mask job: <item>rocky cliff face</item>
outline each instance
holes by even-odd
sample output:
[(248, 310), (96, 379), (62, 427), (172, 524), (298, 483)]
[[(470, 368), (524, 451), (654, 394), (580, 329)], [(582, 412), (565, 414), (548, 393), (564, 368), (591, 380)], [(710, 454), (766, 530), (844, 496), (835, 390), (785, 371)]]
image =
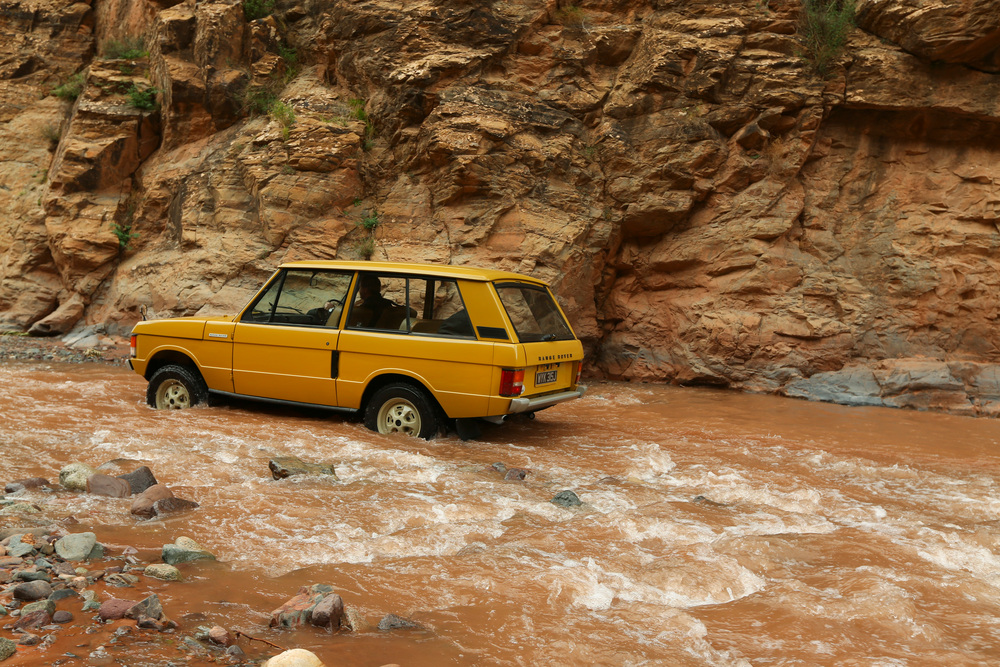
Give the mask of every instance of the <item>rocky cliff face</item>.
[[(805, 55), (799, 28), (803, 7), (795, 0), (659, 0), (350, 2), (346, 0), (279, 0), (269, 16), (267, 1), (95, 0), (70, 4), (44, 0), (9, 0), (0, 6), (0, 167), (4, 172), (0, 206), (0, 326), (49, 335), (100, 322), (112, 333), (128, 331), (143, 304), (159, 316), (234, 311), (281, 260), (356, 257), (496, 266), (551, 280), (589, 349), (591, 369), (615, 378), (716, 385), (865, 404), (942, 408), (967, 413), (1000, 413), (997, 252), (1000, 234), (1000, 0), (860, 0), (846, 51), (821, 75)], [(81, 94), (57, 96), (76, 74)], [(157, 91), (155, 109), (140, 108), (150, 87)], [(115, 45), (142, 44), (129, 55)]]

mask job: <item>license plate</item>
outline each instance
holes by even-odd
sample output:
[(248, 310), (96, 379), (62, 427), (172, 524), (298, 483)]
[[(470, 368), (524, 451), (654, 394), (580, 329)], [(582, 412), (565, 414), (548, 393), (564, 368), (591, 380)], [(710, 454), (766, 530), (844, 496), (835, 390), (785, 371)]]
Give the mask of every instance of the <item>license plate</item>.
[(558, 370), (550, 370), (536, 373), (535, 380), (535, 385), (539, 385), (544, 384), (556, 382), (558, 375)]

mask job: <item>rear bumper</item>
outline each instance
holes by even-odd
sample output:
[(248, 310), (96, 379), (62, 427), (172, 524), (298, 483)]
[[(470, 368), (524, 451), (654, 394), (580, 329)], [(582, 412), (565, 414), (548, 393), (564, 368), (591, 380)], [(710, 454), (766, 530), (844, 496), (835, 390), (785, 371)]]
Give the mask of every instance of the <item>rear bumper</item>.
[(587, 387), (583, 386), (579, 386), (574, 390), (567, 391), (529, 398), (525, 397), (512, 399), (507, 413), (514, 414), (528, 412), (533, 412), (563, 402), (581, 397), (585, 394)]

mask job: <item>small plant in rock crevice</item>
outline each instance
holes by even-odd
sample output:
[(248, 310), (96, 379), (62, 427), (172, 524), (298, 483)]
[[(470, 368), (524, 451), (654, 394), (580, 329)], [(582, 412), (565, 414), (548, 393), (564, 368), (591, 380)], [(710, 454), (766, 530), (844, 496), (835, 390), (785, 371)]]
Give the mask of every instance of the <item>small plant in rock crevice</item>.
[(133, 240), (139, 236), (138, 232), (133, 231), (133, 225), (135, 214), (138, 208), (138, 202), (134, 195), (129, 195), (125, 201), (123, 209), (121, 209), (120, 219), (115, 221), (111, 225), (111, 230), (118, 240), (120, 253), (128, 250)]
[(289, 104), (279, 100), (275, 100), (268, 111), (269, 115), (281, 125), (283, 138), (287, 140), (290, 134), (290, 130), (296, 121), (294, 110)]
[(125, 93), (129, 99), (130, 105), (137, 109), (144, 110), (152, 110), (157, 107), (156, 96), (159, 91), (155, 88), (139, 88), (133, 84), (127, 89)]
[(355, 223), (364, 233), (362, 237), (358, 242), (356, 247), (359, 253), (365, 260), (369, 260), (374, 253), (376, 245), (376, 235), (377, 229), (381, 223), (378, 212), (374, 211), (364, 211), (361, 218)]
[(122, 40), (107, 40), (102, 46), (103, 58), (112, 60), (119, 59), (134, 60), (144, 58), (148, 56), (148, 51), (145, 47), (141, 37), (127, 37)]
[(274, 12), (276, 5), (276, 0), (243, 0), (242, 7), (246, 20), (251, 21), (263, 18), (270, 15)]
[(74, 102), (82, 92), (85, 85), (85, 77), (81, 71), (70, 76), (66, 82), (52, 89), (52, 94), (59, 98)]
[(804, 56), (811, 64), (816, 73), (825, 76), (835, 61), (843, 52), (846, 46), (847, 37), (854, 25), (856, 0), (803, 0), (801, 17), (798, 30), (805, 50)]

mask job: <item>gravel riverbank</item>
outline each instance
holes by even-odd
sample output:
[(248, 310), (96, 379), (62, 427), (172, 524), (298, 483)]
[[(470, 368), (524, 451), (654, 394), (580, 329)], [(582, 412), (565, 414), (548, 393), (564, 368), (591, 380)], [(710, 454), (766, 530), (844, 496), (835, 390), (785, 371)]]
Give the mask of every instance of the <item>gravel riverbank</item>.
[(124, 365), (129, 355), (129, 342), (127, 338), (111, 337), (98, 334), (71, 335), (64, 337), (33, 337), (16, 334), (0, 335), (0, 361), (37, 361), (75, 363), (101, 363)]

